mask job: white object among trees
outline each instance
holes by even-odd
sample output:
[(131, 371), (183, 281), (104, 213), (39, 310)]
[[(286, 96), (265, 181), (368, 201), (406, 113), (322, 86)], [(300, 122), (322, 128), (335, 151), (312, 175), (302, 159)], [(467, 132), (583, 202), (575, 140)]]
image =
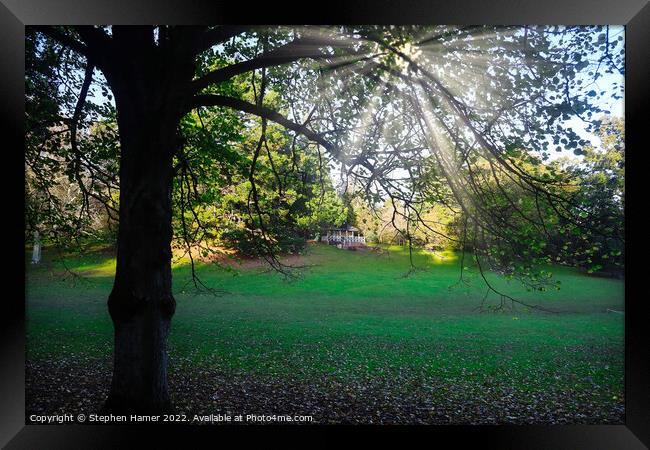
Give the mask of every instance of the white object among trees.
[(40, 261), (41, 257), (41, 246), (39, 232), (35, 230), (34, 235), (34, 241), (33, 248), (32, 263), (37, 265)]

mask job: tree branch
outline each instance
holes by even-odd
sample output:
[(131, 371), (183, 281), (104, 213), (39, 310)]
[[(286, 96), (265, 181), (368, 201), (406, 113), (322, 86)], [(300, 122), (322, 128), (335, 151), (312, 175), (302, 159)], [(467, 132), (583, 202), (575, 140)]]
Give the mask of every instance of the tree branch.
[(76, 39), (71, 35), (51, 26), (36, 26), (34, 29), (85, 57), (89, 60), (96, 66), (104, 68), (103, 61), (108, 53), (107, 51), (111, 42), (111, 38), (105, 33), (99, 29), (93, 26), (76, 26), (71, 28), (80, 36), (83, 42)]
[(106, 51), (111, 42), (111, 38), (102, 30), (93, 26), (75, 26), (74, 29), (79, 35), (86, 45), (93, 57), (101, 57)]
[(197, 95), (192, 98), (188, 110), (196, 108), (200, 106), (224, 106), (261, 117), (270, 120), (306, 137), (307, 138), (321, 145), (334, 155), (338, 156), (340, 152), (335, 146), (320, 135), (307, 128), (306, 126), (294, 122), (288, 119), (274, 110), (260, 105), (252, 104), (236, 98), (216, 94), (214, 95)]
[(196, 49), (197, 54), (202, 52), (214, 46), (240, 34), (250, 29), (250, 27), (244, 26), (237, 26), (225, 25), (215, 28), (211, 28), (205, 31), (199, 38)]
[(264, 53), (258, 57), (245, 61), (233, 64), (213, 71), (198, 79), (193, 81), (191, 85), (191, 91), (195, 93), (212, 84), (220, 83), (237, 75), (258, 69), (276, 66), (289, 63), (301, 59), (310, 58), (315, 59), (324, 58), (330, 56), (322, 52), (321, 47), (328, 46), (340, 46), (344, 43), (339, 40), (320, 38), (298, 38), (290, 42), (277, 48)]
[(69, 35), (51, 26), (35, 26), (34, 29), (39, 32), (67, 47), (82, 55), (87, 57), (89, 54), (89, 50), (87, 46), (81, 42), (75, 39)]

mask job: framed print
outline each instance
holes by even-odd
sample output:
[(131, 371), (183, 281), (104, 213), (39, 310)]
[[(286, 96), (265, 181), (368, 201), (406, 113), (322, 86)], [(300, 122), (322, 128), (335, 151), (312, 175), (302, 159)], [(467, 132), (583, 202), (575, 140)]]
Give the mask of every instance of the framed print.
[(7, 166), (23, 189), (6, 220), (13, 225), (6, 241), (24, 264), (7, 261), (8, 281), (25, 287), (8, 296), (3, 343), (3, 443), (7, 448), (125, 446), (136, 433), (153, 431), (159, 439), (180, 432), (208, 438), (219, 433), (368, 431), (385, 437), (415, 432), (498, 448), (643, 448), (648, 442), (648, 365), (641, 267), (642, 188), (641, 135), (647, 89), (648, 6), (642, 1), (576, 2), (547, 5), (467, 2), (437, 5), (425, 2), (322, 4), (314, 14), (273, 5), (138, 3), (4, 2), (2, 9), (3, 100), (8, 136), (15, 138)]

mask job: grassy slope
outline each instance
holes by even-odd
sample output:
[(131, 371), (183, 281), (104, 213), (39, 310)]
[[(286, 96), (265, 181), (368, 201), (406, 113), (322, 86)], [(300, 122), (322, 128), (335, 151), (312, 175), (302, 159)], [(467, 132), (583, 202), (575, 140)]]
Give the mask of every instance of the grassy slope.
[[(189, 269), (185, 264), (174, 267), (177, 308), (170, 338), (171, 368), (216, 367), (225, 372), (248, 371), (262, 376), (313, 379), (325, 376), (345, 381), (376, 378), (397, 379), (429, 379), (444, 384), (472, 383), (475, 387), (504, 382), (522, 394), (547, 390), (580, 392), (592, 401), (621, 402), (623, 390), (623, 314), (607, 313), (607, 308), (623, 311), (623, 281), (589, 277), (573, 269), (559, 268), (552, 270), (563, 285), (560, 291), (528, 292), (516, 284), (492, 277), (493, 281), (518, 298), (565, 312), (556, 315), (519, 309), (502, 313), (474, 312), (485, 291), (475, 271), (470, 270), (471, 286), (457, 285), (460, 263), (452, 253), (441, 259), (419, 252), (415, 264), (427, 268), (404, 278), (408, 265), (407, 255), (399, 248), (392, 248), (388, 257), (365, 252), (349, 252), (321, 245), (313, 246), (304, 261), (312, 266), (301, 279), (288, 283), (274, 273), (262, 273), (262, 269), (240, 270), (238, 275), (211, 266), (199, 267), (199, 275), (207, 285), (227, 291), (223, 296), (198, 294), (188, 287)], [(97, 254), (68, 261), (68, 267), (85, 272), (88, 281), (72, 284), (55, 275), (59, 268), (48, 263), (27, 269), (28, 359), (111, 355), (112, 328), (105, 304), (111, 285), (115, 259)]]

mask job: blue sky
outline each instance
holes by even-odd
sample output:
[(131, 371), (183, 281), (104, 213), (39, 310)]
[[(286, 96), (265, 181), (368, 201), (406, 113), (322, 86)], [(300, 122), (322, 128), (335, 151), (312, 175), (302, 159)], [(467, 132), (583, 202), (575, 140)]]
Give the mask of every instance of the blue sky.
[[(615, 70), (613, 73), (606, 73), (602, 66), (600, 72), (601, 76), (594, 83), (589, 89), (593, 89), (599, 92), (604, 90), (606, 94), (595, 102), (597, 106), (605, 110), (610, 112), (606, 115), (624, 118), (625, 114), (624, 95), (624, 76)], [(574, 129), (575, 132), (583, 138), (592, 142), (595, 147), (600, 146), (600, 140), (596, 135), (587, 131), (586, 126), (579, 118), (574, 117), (565, 123)], [(609, 35), (610, 41), (615, 42), (612, 52), (618, 52), (624, 48), (625, 42), (624, 36), (625, 34), (624, 26), (620, 25), (609, 25)], [(572, 150), (562, 152), (550, 152), (550, 158), (553, 159), (564, 156), (573, 156)], [(623, 97), (619, 99), (611, 98), (611, 94), (618, 94)], [(598, 119), (604, 115), (596, 116)], [(617, 83), (619, 87), (614, 87)], [(618, 40), (619, 36), (623, 39)]]

